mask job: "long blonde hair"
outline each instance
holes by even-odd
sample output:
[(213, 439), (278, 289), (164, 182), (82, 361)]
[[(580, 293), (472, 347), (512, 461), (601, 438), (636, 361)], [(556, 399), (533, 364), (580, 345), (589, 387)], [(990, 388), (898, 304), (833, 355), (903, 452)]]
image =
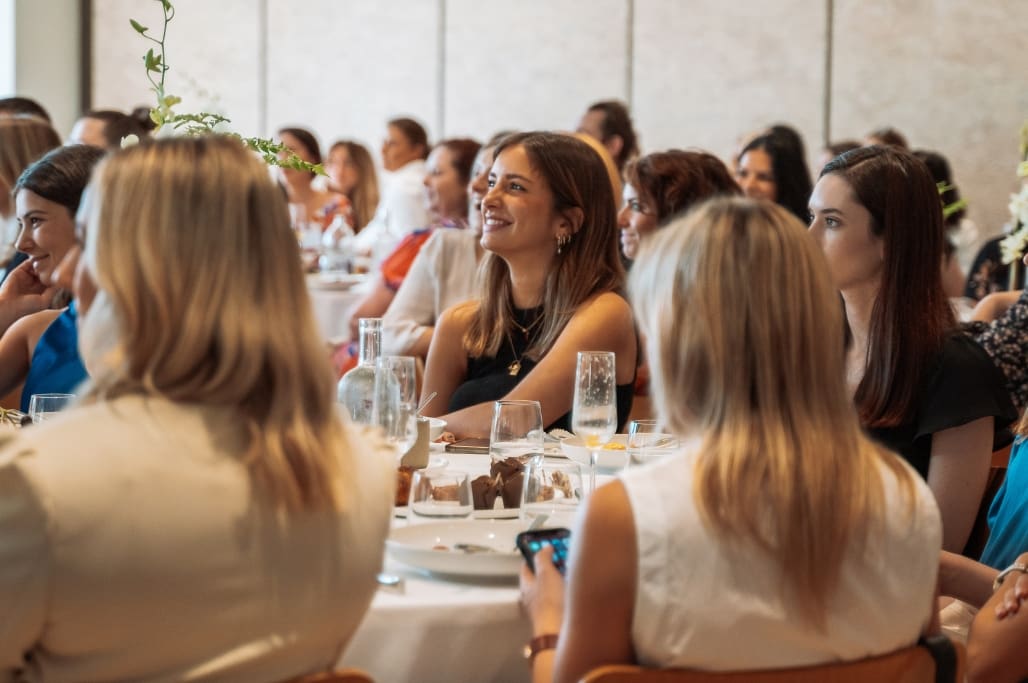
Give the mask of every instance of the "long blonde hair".
[(842, 309), (823, 257), (802, 226), (787, 210), (767, 202), (727, 198), (713, 200), (651, 237), (632, 269), (632, 300), (648, 338), (654, 400), (663, 421), (675, 434), (698, 433), (704, 437), (696, 464), (693, 495), (704, 522), (723, 536), (753, 543), (778, 564), (785, 587), (804, 617), (823, 627), (828, 601), (838, 581), (848, 546), (865, 544), (872, 518), (885, 499), (877, 462), (887, 463), (912, 502), (913, 480), (898, 458), (871, 444), (863, 435), (845, 383)]
[[(245, 427), (245, 458), (256, 484), (276, 506), (293, 511), (344, 507), (338, 487), (345, 468), (340, 455), (349, 448), (334, 405), (332, 374), (314, 323), (284, 196), (269, 177), (266, 167), (233, 138), (211, 136), (154, 140), (117, 152), (100, 166), (88, 193), (86, 262), (100, 290), (83, 321), (82, 354), (94, 380), (89, 398), (101, 400), (128, 394), (159, 396), (172, 401), (230, 407)], [(110, 321), (114, 329), (97, 330), (97, 321)], [(104, 346), (104, 333), (114, 337), (113, 348)]]
[[(577, 208), (582, 210), (584, 218), (581, 226), (557, 256), (544, 284), (542, 321), (538, 337), (525, 352), (527, 357), (537, 360), (551, 347), (581, 304), (599, 293), (623, 290), (625, 276), (618, 252), (616, 210), (611, 179), (601, 156), (585, 143), (570, 135), (543, 132), (511, 133), (496, 146), (494, 159), (508, 148), (523, 147), (533, 169), (545, 180), (554, 197), (554, 209), (559, 212)], [(511, 279), (508, 265), (501, 257), (487, 251), (477, 271), (480, 296), (464, 340), (465, 348), (472, 357), (495, 356), (513, 324)]]

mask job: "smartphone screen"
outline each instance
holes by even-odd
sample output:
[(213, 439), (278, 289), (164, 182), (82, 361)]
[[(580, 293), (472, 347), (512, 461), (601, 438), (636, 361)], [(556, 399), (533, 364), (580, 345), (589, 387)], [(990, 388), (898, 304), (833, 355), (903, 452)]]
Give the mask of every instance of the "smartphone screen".
[(516, 539), (517, 546), (525, 558), (530, 569), (534, 572), (534, 555), (546, 545), (551, 545), (553, 549), (553, 564), (563, 576), (566, 571), (566, 565), (569, 547), (570, 530), (563, 528), (553, 528), (521, 532)]

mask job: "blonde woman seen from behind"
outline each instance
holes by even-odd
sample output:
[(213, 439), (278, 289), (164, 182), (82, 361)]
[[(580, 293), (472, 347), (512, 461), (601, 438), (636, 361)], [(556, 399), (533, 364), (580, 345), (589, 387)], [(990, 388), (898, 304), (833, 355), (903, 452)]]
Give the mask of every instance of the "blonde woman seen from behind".
[[(333, 399), (333, 384), (311, 313), (284, 197), (260, 162), (233, 139), (208, 137), (160, 139), (117, 152), (98, 169), (82, 209), (87, 241), (74, 283), (83, 318), (79, 346), (94, 383), (80, 406), (50, 422), (22, 432), (0, 457), (0, 533), (6, 540), (0, 554), (0, 679), (114, 680), (279, 681), (332, 666), (356, 628), (374, 593), (393, 496), (392, 454), (341, 425)], [(356, 462), (358, 444), (363, 455), (359, 475)]]
[(567, 585), (551, 567), (548, 550), (535, 559), (538, 575), (522, 570), (522, 586), (536, 636), (559, 633), (556, 651), (544, 650), (535, 657), (533, 680), (576, 681), (595, 666), (618, 663), (711, 670), (773, 669), (868, 657), (912, 645), (930, 624), (941, 536), (939, 514), (929, 489), (905, 463), (864, 437), (844, 381), (843, 320), (824, 260), (800, 223), (782, 207), (742, 199), (716, 199), (644, 243), (629, 289), (648, 344), (655, 402), (665, 427), (683, 440), (682, 451), (652, 465), (628, 470), (615, 482), (597, 490), (587, 502), (574, 531)]

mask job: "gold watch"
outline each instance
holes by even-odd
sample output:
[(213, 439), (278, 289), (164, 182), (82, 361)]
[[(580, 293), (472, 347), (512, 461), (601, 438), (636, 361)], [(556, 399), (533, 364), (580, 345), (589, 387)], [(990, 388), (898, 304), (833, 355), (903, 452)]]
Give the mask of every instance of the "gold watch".
[(559, 634), (544, 634), (533, 638), (524, 646), (523, 655), (531, 664), (540, 652), (556, 648)]

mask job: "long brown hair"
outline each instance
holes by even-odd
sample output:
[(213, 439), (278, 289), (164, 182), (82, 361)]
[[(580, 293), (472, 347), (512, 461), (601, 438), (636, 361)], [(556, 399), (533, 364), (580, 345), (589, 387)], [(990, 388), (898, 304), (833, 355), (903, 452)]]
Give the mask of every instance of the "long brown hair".
[(764, 551), (778, 569), (790, 597), (810, 623), (824, 626), (830, 597), (838, 583), (848, 549), (866, 544), (875, 512), (885, 501), (879, 462), (891, 471), (912, 503), (914, 479), (900, 459), (870, 442), (862, 432), (845, 385), (844, 321), (825, 260), (801, 223), (782, 206), (739, 198), (712, 199), (645, 241), (631, 274), (631, 300), (647, 339), (654, 400), (663, 423), (675, 434), (702, 437), (695, 466), (692, 496), (704, 522), (725, 539), (741, 539)]
[(333, 144), (330, 151), (340, 148), (345, 149), (351, 161), (356, 167), (358, 175), (357, 184), (348, 198), (352, 206), (355, 228), (359, 230), (370, 223), (376, 211), (380, 197), (376, 172), (373, 159), (367, 148), (358, 142), (351, 140), (340, 140)]
[(835, 174), (847, 182), (858, 202), (871, 214), (871, 231), (883, 240), (884, 260), (880, 285), (872, 310), (865, 372), (854, 398), (862, 423), (870, 427), (896, 426), (910, 418), (921, 383), (940, 352), (946, 335), (956, 323), (941, 283), (941, 267), (945, 237), (939, 194), (928, 168), (910, 152), (894, 147), (873, 146), (855, 149), (838, 156), (825, 166), (820, 175)]
[[(497, 158), (506, 149), (521, 146), (524, 150), (532, 167), (544, 179), (553, 195), (555, 212), (582, 209), (584, 216), (581, 227), (557, 256), (544, 285), (542, 323), (538, 336), (526, 352), (527, 357), (538, 359), (551, 347), (580, 305), (598, 293), (623, 290), (625, 274), (619, 258), (615, 206), (611, 182), (604, 164), (598, 154), (585, 143), (569, 135), (544, 132), (514, 133), (501, 141), (494, 152)], [(487, 251), (480, 266), (479, 277), (481, 296), (464, 339), (465, 347), (471, 357), (496, 356), (508, 330), (513, 328), (511, 280), (508, 265), (503, 259)]]

